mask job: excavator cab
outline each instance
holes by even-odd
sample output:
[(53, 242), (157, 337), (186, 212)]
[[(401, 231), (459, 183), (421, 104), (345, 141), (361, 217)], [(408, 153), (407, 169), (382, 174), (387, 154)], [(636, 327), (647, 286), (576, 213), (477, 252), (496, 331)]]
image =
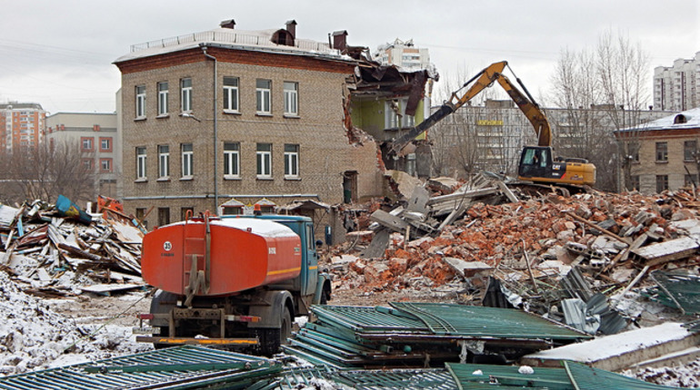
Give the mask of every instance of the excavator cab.
[(562, 159), (554, 156), (551, 147), (545, 146), (526, 146), (523, 150), (521, 154), (518, 170), (518, 179), (530, 181), (537, 183), (551, 183), (563, 185), (591, 185), (595, 184), (595, 167), (583, 159)]

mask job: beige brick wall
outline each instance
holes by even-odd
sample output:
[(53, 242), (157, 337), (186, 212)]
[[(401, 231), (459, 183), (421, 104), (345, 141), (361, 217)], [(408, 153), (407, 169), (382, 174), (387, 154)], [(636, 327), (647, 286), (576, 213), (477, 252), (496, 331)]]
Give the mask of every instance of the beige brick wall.
[[(645, 137), (640, 139), (639, 163), (633, 164), (631, 174), (639, 176), (640, 186), (639, 190), (647, 194), (656, 193), (657, 188), (656, 183), (656, 179), (657, 175), (664, 175), (668, 176), (668, 186), (670, 190), (676, 190), (685, 185), (686, 167), (690, 173), (697, 176), (698, 172), (698, 167), (696, 163), (691, 161), (684, 161), (684, 141), (696, 141), (700, 147), (700, 130), (697, 130), (697, 136), (692, 134), (676, 135), (671, 136), (661, 133), (656, 137)], [(656, 162), (656, 142), (666, 142), (668, 146), (668, 162)]]
[[(274, 195), (305, 194), (317, 195), (319, 200), (333, 204), (343, 201), (343, 171), (358, 170), (360, 197), (381, 195), (381, 176), (378, 170), (376, 146), (373, 142), (361, 147), (349, 145), (343, 125), (343, 91), (346, 74), (313, 70), (219, 62), (217, 80), (217, 121), (218, 130), (217, 155), (219, 204), (239, 194), (243, 203), (258, 201), (246, 195), (264, 195), (282, 205), (293, 199)], [(149, 226), (157, 225), (157, 207), (171, 207), (171, 221), (179, 220), (181, 207), (195, 207), (195, 211), (214, 210), (213, 95), (213, 60), (206, 61), (202, 55), (203, 61), (122, 75), (124, 192), (126, 212), (133, 213), (136, 208), (156, 207), (148, 216)], [(241, 175), (239, 180), (223, 180), (223, 142), (240, 142)], [(223, 76), (239, 77), (240, 114), (223, 113)], [(272, 81), (272, 116), (256, 116), (255, 79), (268, 79)], [(257, 142), (272, 143), (272, 180), (261, 180), (256, 178), (256, 146)], [(298, 82), (299, 118), (288, 118), (283, 116), (283, 81)], [(284, 144), (299, 144), (299, 180), (284, 180)], [(192, 112), (201, 122), (180, 116), (180, 80), (183, 76), (192, 78), (193, 102)], [(180, 180), (181, 164), (180, 147), (181, 143), (192, 143), (194, 151), (194, 174), (192, 180)], [(157, 82), (169, 82), (169, 117), (157, 118)], [(158, 145), (170, 145), (170, 180), (158, 180)], [(136, 164), (135, 147), (147, 147), (147, 181), (136, 183)], [(146, 85), (146, 120), (135, 120), (135, 89), (137, 85)]]

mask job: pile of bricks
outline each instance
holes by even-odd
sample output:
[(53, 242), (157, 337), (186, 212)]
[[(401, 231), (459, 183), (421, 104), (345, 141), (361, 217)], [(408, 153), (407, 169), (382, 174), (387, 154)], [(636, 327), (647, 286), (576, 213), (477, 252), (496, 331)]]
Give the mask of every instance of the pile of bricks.
[[(451, 287), (458, 292), (481, 299), (485, 293), (489, 277), (494, 277), (526, 298), (545, 299), (543, 306), (553, 303), (542, 297), (550, 293), (556, 295), (555, 300), (565, 297), (558, 282), (575, 266), (584, 276), (589, 284), (610, 295), (647, 283), (647, 274), (659, 269), (683, 269), (696, 274), (700, 258), (697, 254), (700, 238), (699, 202), (691, 189), (649, 196), (638, 193), (611, 194), (594, 191), (564, 197), (556, 192), (543, 193), (539, 196), (527, 196), (513, 187), (511, 192), (518, 195), (518, 202), (512, 202), (505, 196), (494, 196), (471, 202), (460, 218), (429, 234), (413, 228), (404, 233), (397, 227), (390, 233), (387, 247), (370, 257), (361, 245), (338, 247), (330, 258), (330, 269), (335, 271), (337, 288), (368, 292), (397, 291), (421, 291)], [(380, 225), (392, 226), (397, 218), (412, 222), (395, 209), (386, 213)], [(421, 223), (430, 223), (432, 211), (428, 205), (427, 217)], [(430, 199), (446, 195), (433, 192)], [(438, 218), (431, 226), (440, 226)]]

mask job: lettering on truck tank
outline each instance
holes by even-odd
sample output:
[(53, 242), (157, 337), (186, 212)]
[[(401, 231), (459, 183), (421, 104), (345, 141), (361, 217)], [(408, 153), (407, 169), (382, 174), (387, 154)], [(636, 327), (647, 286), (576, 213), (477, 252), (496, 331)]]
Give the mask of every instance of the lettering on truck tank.
[(275, 253), (276, 255), (276, 247), (269, 247), (268, 250), (268, 254), (274, 255)]

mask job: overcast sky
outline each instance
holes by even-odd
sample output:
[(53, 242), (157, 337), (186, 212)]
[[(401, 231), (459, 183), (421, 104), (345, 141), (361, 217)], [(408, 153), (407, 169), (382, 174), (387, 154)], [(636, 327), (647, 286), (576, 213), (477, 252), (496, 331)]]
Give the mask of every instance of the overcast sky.
[(601, 34), (607, 30), (626, 35), (650, 55), (649, 87), (651, 91), (651, 69), (658, 65), (669, 66), (678, 58), (692, 58), (700, 49), (700, 0), (584, 0), (440, 1), (355, 1), (311, 0), (279, 1), (150, 0), (132, 1), (35, 0), (31, 1), (0, 0), (3, 18), (0, 28), (0, 103), (11, 101), (40, 103), (48, 112), (114, 112), (115, 94), (120, 86), (120, 72), (111, 62), (129, 52), (129, 45), (213, 29), (224, 19), (235, 19), (237, 29), (252, 30), (283, 28), (286, 20), (297, 20), (297, 37), (326, 42), (329, 33), (339, 30), (348, 30), (348, 44), (355, 46), (367, 46), (375, 53), (378, 45), (398, 39), (413, 39), (415, 46), (428, 48), (433, 62), (442, 76), (455, 79), (458, 74), (468, 78), (492, 62), (506, 60), (532, 93), (538, 95), (548, 92), (550, 77), (562, 50), (567, 48), (573, 51), (595, 47)]

